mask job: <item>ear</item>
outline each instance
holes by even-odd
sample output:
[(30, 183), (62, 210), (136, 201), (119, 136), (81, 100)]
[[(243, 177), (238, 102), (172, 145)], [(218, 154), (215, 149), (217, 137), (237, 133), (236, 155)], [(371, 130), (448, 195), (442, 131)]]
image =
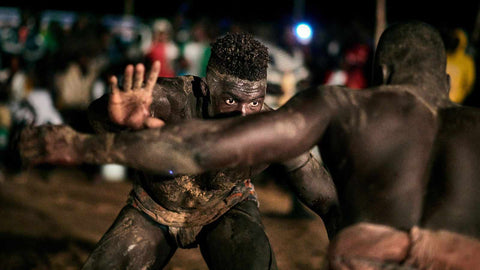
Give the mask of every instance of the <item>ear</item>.
[(445, 89), (447, 89), (447, 95), (449, 94), (451, 87), (451, 78), (449, 74), (448, 73), (444, 74), (446, 75), (446, 77), (445, 81), (446, 85)]
[(385, 64), (381, 64), (382, 80), (382, 84), (385, 85), (389, 84), (391, 81), (391, 77), (393, 73), (393, 72), (392, 68), (391, 68)]
[(390, 82), (390, 78), (392, 73), (390, 68), (385, 64), (374, 65), (373, 80), (373, 82), (376, 86), (389, 84)]

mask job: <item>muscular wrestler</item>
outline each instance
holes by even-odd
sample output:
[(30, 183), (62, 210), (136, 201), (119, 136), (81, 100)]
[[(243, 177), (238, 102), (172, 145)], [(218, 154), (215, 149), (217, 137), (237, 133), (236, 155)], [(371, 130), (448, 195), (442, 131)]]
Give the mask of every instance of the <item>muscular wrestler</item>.
[[(229, 34), (213, 42), (211, 57), (207, 67), (207, 75), (205, 79), (192, 76), (185, 76), (173, 78), (157, 78), (160, 67), (158, 63), (154, 65), (144, 85), (144, 65), (128, 66), (125, 71), (122, 89), (118, 87), (116, 77), (111, 80), (112, 92), (92, 103), (89, 109), (93, 127), (104, 134), (98, 136), (107, 140), (105, 145), (89, 144), (93, 152), (105, 150), (105, 154), (87, 154), (101, 163), (111, 161), (113, 156), (122, 156), (129, 160), (125, 164), (137, 169), (138, 178), (131, 193), (128, 205), (124, 207), (112, 226), (102, 238), (84, 265), (84, 269), (158, 269), (167, 264), (177, 247), (187, 248), (199, 245), (203, 256), (210, 269), (276, 269), (275, 259), (261, 222), (255, 194), (250, 178), (265, 169), (267, 165), (244, 166), (240, 168), (216, 171), (200, 174), (177, 174), (177, 169), (171, 168), (164, 174), (149, 165), (158, 164), (161, 168), (164, 160), (156, 159), (147, 148), (154, 147), (156, 138), (146, 133), (130, 131), (161, 126), (163, 122), (170, 124), (189, 119), (206, 119), (230, 116), (243, 116), (267, 110), (264, 104), (268, 58), (267, 48), (247, 34)], [(309, 201), (310, 197), (300, 197), (307, 205), (321, 213), (325, 220), (335, 220), (325, 216), (336, 210), (336, 192), (328, 174), (307, 150), (305, 154), (283, 163), (294, 188), (316, 189), (322, 196), (323, 201)], [(126, 135), (125, 145), (134, 146), (124, 153), (125, 148), (110, 149), (110, 143), (118, 140), (113, 137)], [(74, 157), (57, 147), (54, 151), (73, 161)], [(181, 158), (176, 153), (168, 154), (169, 149), (164, 149), (169, 161)], [(334, 222), (326, 226), (329, 232), (333, 232)]]
[[(331, 86), (313, 88), (302, 92), (277, 111), (261, 113), (241, 118), (204, 121), (192, 121), (145, 131), (142, 136), (156, 137), (155, 143), (144, 147), (145, 151), (159, 160), (165, 160), (162, 164), (142, 164), (148, 169), (164, 172), (174, 169), (176, 173), (195, 173), (225, 167), (245, 166), (273, 162), (293, 157), (318, 144), (323, 159), (332, 176), (337, 189), (342, 216), (341, 231), (331, 243), (329, 259), (331, 269), (383, 269), (387, 268), (442, 269), (476, 269), (480, 267), (480, 197), (477, 193), (480, 188), (480, 145), (477, 141), (480, 134), (480, 113), (477, 109), (454, 105), (448, 100), (449, 78), (445, 71), (445, 51), (439, 33), (430, 26), (416, 21), (390, 26), (382, 35), (375, 55), (374, 74), (379, 86), (360, 91)], [(111, 157), (113, 161), (126, 161), (129, 157), (129, 149), (141, 144), (127, 145), (121, 141), (141, 134), (120, 135), (112, 137), (111, 148), (123, 147), (124, 156)], [(93, 158), (73, 148), (70, 154), (75, 161), (96, 162)], [(104, 142), (105, 138), (81, 136), (77, 134), (75, 139), (86, 144)], [(179, 154), (177, 159), (169, 159), (165, 152), (157, 149), (170, 149), (170, 153)], [(302, 190), (308, 196), (315, 196), (308, 190)], [(80, 144), (79, 149), (86, 148)]]

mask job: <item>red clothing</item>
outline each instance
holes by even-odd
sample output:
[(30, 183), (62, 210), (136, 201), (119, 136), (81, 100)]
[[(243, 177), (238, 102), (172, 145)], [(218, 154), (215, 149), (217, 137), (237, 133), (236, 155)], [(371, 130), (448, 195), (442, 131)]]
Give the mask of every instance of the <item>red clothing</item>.
[(168, 43), (162, 43), (164, 42), (160, 43), (156, 43), (152, 44), (152, 46), (148, 54), (147, 53), (147, 57), (152, 63), (155, 61), (160, 61), (161, 67), (160, 74), (159, 72), (159, 77), (174, 77), (175, 73), (171, 65), (170, 61), (171, 61), (168, 57), (167, 51)]

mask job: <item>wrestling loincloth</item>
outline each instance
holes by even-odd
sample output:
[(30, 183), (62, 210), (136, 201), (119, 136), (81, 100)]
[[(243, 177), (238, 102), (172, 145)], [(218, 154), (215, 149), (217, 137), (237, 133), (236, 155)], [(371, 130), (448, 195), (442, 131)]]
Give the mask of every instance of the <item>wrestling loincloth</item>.
[(175, 240), (179, 246), (183, 248), (190, 247), (195, 243), (198, 234), (205, 225), (212, 223), (237, 204), (243, 201), (248, 200), (254, 201), (258, 204), (257, 195), (253, 185), (249, 179), (248, 179), (234, 187), (226, 198), (218, 203), (207, 208), (195, 209), (186, 209), (183, 211), (174, 211), (166, 209), (152, 199), (144, 189), (139, 185), (135, 185), (130, 194), (128, 201), (129, 204), (146, 214), (160, 224), (167, 226), (169, 233)]
[(400, 231), (388, 226), (365, 223), (360, 223), (342, 230), (331, 243), (329, 249), (329, 261), (330, 269), (350, 269), (360, 270), (393, 269), (397, 270), (418, 269), (438, 270), (469, 269), (480, 269), (480, 241), (474, 238), (443, 230), (435, 231), (414, 227), (408, 232)]

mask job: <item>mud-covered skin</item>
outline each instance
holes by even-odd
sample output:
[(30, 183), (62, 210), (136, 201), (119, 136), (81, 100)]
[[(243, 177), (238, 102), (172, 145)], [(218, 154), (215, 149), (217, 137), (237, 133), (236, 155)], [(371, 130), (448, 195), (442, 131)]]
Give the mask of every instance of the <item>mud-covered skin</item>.
[[(168, 241), (168, 235), (158, 224), (136, 209), (127, 204), (121, 211), (111, 227), (100, 240), (95, 249), (83, 265), (82, 269), (141, 269), (137, 266), (140, 266), (144, 269), (162, 269), (173, 255), (177, 247), (170, 245)], [(119, 251), (122, 252), (121, 256), (118, 255)]]
[(158, 203), (169, 210), (175, 211), (194, 210), (202, 213), (202, 208), (207, 208), (218, 203), (226, 198), (235, 186), (254, 176), (250, 173), (250, 169), (236, 169), (234, 170), (224, 170), (214, 173), (195, 175), (185, 175), (171, 178), (163, 177), (156, 175), (143, 173), (139, 177), (142, 185), (152, 198)]
[[(234, 186), (254, 176), (267, 167), (261, 166), (225, 170), (197, 175), (186, 175), (170, 178), (152, 174), (138, 173), (142, 185), (154, 200), (169, 210), (178, 211), (185, 209), (201, 209), (217, 203), (225, 198)], [(211, 104), (210, 92), (212, 87), (208, 88), (204, 80), (193, 76), (186, 76), (175, 79), (159, 78), (153, 92), (153, 102), (151, 107), (152, 115), (163, 119), (168, 123), (174, 123), (181, 120), (196, 119), (207, 119), (220, 112), (213, 110)], [(170, 111), (165, 118), (163, 97), (169, 101)], [(249, 88), (255, 88), (257, 93), (262, 85), (256, 86), (257, 82), (250, 82)], [(216, 74), (222, 82), (224, 74)], [(234, 86), (240, 83), (238, 81), (234, 81)], [(175, 168), (170, 173), (176, 174)], [(231, 91), (231, 87), (227, 88)]]
[(22, 130), (18, 146), (21, 157), (24, 165), (30, 165), (30, 166), (43, 163), (47, 163), (71, 165), (81, 164), (83, 157), (79, 149), (75, 147), (83, 144), (85, 137), (68, 126), (62, 126), (46, 125), (39, 127), (27, 127)]
[(213, 114), (218, 115), (230, 112), (239, 112), (242, 116), (258, 112), (262, 109), (265, 97), (265, 91), (267, 83), (266, 78), (258, 81), (251, 81), (238, 78), (231, 75), (223, 74), (213, 68), (209, 68), (209, 75), (206, 79), (211, 93), (212, 93), (212, 104)]
[[(186, 209), (198, 209), (200, 212), (202, 207), (208, 207), (217, 203), (225, 198), (236, 184), (242, 183), (245, 179), (249, 179), (267, 167), (261, 165), (254, 168), (247, 167), (243, 169), (231, 169), (198, 175), (192, 174), (175, 177), (183, 166), (192, 167), (184, 163), (180, 166), (172, 166), (163, 174), (155, 174), (154, 167), (158, 164), (166, 162), (179, 163), (175, 156), (175, 152), (179, 151), (180, 147), (175, 150), (177, 143), (180, 144), (181, 140), (178, 134), (172, 133), (170, 146), (155, 144), (158, 131), (153, 130), (142, 133), (129, 135), (124, 133), (120, 140), (117, 135), (116, 141), (122, 143), (117, 143), (109, 147), (109, 151), (92, 157), (88, 162), (100, 163), (106, 156), (118, 156), (123, 155), (125, 147), (132, 144), (139, 147), (130, 147), (126, 153), (123, 162), (133, 161), (140, 156), (145, 157), (137, 164), (128, 164), (140, 170), (136, 172), (139, 182), (153, 199), (168, 210), (179, 211)], [(213, 114), (210, 104), (210, 93), (203, 78), (192, 76), (182, 76), (173, 78), (159, 78), (153, 90), (153, 101), (150, 108), (152, 116), (160, 118), (167, 123), (174, 123), (184, 120), (212, 118)], [(90, 105), (90, 117), (93, 127), (99, 127), (98, 131), (120, 131), (111, 127), (111, 123), (106, 116), (107, 97), (105, 96)], [(163, 152), (162, 157), (155, 157), (150, 153), (154, 151)], [(146, 167), (141, 165), (145, 161), (152, 165)], [(88, 140), (93, 145), (98, 143), (94, 140)], [(92, 146), (86, 146), (89, 150)]]

